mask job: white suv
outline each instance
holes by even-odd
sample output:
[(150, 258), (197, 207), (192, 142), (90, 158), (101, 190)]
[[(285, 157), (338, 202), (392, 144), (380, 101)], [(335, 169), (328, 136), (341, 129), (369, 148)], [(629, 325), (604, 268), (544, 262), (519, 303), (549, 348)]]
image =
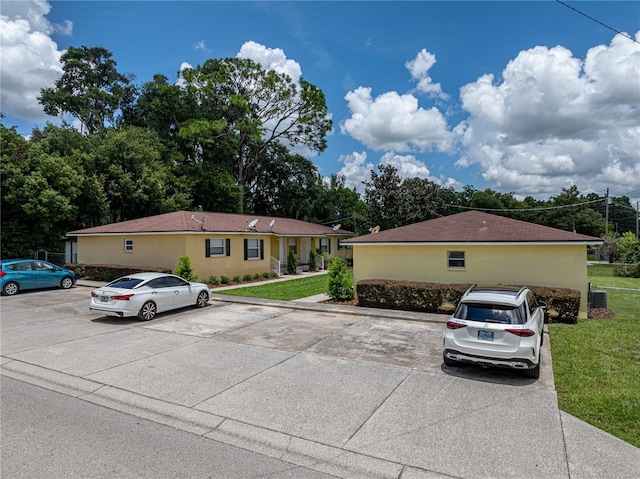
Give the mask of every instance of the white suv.
[(481, 286), (473, 285), (463, 296), (453, 315), (447, 323), (447, 327), (443, 335), (443, 357), (446, 365), (455, 366), (461, 362), (477, 364), (484, 367), (491, 366), (523, 370), (525, 376), (538, 379), (540, 372), (540, 350), (543, 343), (543, 333), (546, 304), (536, 300), (532, 292), (527, 288), (516, 288), (504, 286)]

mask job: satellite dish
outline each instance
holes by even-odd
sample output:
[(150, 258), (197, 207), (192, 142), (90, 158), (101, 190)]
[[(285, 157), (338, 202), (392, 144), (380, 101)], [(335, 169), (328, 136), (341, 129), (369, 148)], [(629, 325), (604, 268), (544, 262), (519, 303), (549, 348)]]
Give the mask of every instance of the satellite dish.
[(248, 224), (250, 228), (254, 228), (258, 222), (258, 219), (255, 219), (248, 222)]
[(192, 215), (191, 218), (194, 221), (200, 224), (201, 226), (201, 228), (204, 232), (204, 220), (205, 216), (202, 217), (202, 220), (198, 220), (195, 216), (196, 215)]
[(373, 228), (372, 227), (371, 233), (374, 234), (378, 233), (380, 230), (380, 226), (378, 225)]
[(341, 228), (341, 224), (339, 223), (337, 224), (332, 227), (333, 231), (337, 231)]
[(272, 226), (273, 228), (274, 223), (275, 225), (276, 220), (274, 219), (272, 219), (269, 224), (270, 229)]

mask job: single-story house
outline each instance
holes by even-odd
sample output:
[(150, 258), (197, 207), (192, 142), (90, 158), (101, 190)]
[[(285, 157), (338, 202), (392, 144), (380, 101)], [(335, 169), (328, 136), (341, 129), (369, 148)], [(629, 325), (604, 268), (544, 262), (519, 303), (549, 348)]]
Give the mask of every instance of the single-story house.
[[(351, 232), (341, 229), (340, 225), (326, 226), (293, 219), (248, 215), (205, 212), (178, 211), (164, 214), (68, 232), (75, 255), (75, 262), (85, 264), (105, 264), (176, 268), (180, 256), (188, 255), (194, 272), (202, 281), (214, 275), (232, 277), (274, 271), (280, 274), (285, 273), (289, 251), (293, 252), (300, 266), (308, 265), (311, 255), (320, 250), (332, 258), (346, 251), (340, 245), (340, 240), (353, 236)], [(321, 266), (322, 256), (318, 256), (317, 265)]]
[(366, 279), (385, 279), (448, 283), (508, 284), (572, 288), (581, 291), (580, 314), (586, 317), (588, 288), (587, 271), (587, 246), (601, 244), (600, 238), (574, 233), (477, 211), (465, 212), (349, 239), (341, 244), (353, 246), (353, 261), (354, 283)]

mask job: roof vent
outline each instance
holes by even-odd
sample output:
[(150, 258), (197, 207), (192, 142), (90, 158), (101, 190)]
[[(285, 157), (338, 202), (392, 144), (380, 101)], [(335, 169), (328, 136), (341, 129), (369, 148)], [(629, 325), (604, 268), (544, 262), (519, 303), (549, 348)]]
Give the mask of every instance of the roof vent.
[(485, 228), (487, 227), (487, 222), (488, 221), (484, 220), (482, 222), (482, 227)]

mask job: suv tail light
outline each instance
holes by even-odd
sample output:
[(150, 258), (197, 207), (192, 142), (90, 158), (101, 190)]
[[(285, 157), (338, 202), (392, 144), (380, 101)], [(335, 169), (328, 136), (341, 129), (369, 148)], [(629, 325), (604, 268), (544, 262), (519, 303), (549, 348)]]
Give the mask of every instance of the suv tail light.
[(447, 329), (451, 329), (453, 330), (465, 327), (468, 325), (460, 323), (453, 321), (448, 321), (446, 325), (447, 327)]
[(516, 335), (522, 337), (530, 337), (536, 334), (535, 333), (534, 331), (529, 329), (506, 329), (505, 331)]
[(4, 271), (0, 270), (0, 278), (2, 278), (6, 273)]

